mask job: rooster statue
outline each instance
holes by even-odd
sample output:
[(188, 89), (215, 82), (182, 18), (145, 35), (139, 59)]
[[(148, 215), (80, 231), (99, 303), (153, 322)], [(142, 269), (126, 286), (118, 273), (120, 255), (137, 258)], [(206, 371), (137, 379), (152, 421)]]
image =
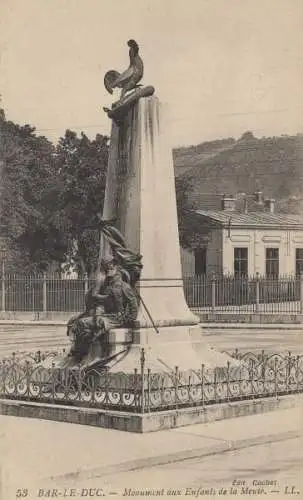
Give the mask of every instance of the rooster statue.
[(124, 72), (120, 73), (118, 71), (112, 70), (108, 71), (105, 75), (104, 79), (104, 83), (105, 87), (110, 94), (113, 94), (113, 89), (118, 88), (122, 88), (121, 95), (121, 99), (129, 91), (134, 89), (140, 86), (139, 83), (143, 76), (144, 68), (143, 62), (139, 54), (139, 46), (135, 40), (131, 39), (126, 43), (129, 47), (129, 55), (130, 63), (128, 68)]

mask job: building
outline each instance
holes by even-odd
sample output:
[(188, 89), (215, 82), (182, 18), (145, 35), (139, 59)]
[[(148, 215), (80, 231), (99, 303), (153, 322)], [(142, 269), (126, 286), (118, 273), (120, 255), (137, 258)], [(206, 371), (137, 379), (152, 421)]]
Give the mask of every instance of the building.
[(303, 216), (283, 213), (274, 213), (274, 200), (266, 200), (262, 211), (247, 212), (247, 209), (241, 212), (235, 210), (235, 200), (231, 197), (223, 197), (221, 210), (197, 210), (192, 213), (193, 227), (195, 232), (202, 235), (202, 243), (191, 252), (187, 251), (182, 251), (183, 274), (226, 274), (240, 276), (251, 276), (258, 273), (263, 276), (269, 276), (294, 275), (303, 272)]

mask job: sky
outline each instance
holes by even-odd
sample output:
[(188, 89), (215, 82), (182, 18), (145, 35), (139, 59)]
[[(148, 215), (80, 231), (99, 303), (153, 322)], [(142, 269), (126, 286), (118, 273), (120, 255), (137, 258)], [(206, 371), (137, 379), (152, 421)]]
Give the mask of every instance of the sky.
[(143, 84), (155, 86), (158, 97), (168, 105), (173, 146), (189, 145), (225, 137), (239, 137), (245, 130), (251, 130), (257, 136), (303, 133), (303, 0), (0, 0), (0, 93), (7, 118), (21, 124), (29, 123), (37, 128), (37, 132), (55, 141), (69, 128), (78, 132), (82, 130), (91, 138), (97, 133), (109, 134), (111, 124), (101, 107), (111, 105), (112, 98), (103, 87), (103, 76), (108, 69), (125, 70), (128, 64), (127, 40), (133, 38), (138, 41), (145, 66)]

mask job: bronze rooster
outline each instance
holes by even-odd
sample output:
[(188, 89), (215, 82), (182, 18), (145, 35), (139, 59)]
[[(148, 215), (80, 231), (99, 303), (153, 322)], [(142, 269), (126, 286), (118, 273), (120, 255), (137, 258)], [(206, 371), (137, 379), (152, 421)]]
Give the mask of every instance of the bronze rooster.
[(111, 70), (106, 73), (104, 79), (104, 83), (105, 87), (110, 94), (112, 94), (114, 88), (121, 88), (121, 98), (129, 91), (138, 87), (138, 82), (139, 83), (143, 76), (144, 68), (143, 62), (139, 54), (139, 47), (135, 40), (131, 39), (126, 43), (129, 47), (129, 53), (130, 63), (128, 68), (124, 72), (120, 73), (114, 70)]

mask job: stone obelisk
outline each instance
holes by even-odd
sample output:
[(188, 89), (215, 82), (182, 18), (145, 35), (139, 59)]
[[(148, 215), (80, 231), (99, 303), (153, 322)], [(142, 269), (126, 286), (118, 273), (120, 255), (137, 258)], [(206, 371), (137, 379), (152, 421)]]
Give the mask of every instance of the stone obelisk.
[[(120, 125), (113, 123), (111, 137), (103, 218), (116, 220), (116, 226), (124, 236), (129, 248), (142, 255), (143, 268), (139, 285), (140, 294), (149, 311), (154, 322), (158, 327), (197, 324), (199, 320), (189, 310), (184, 297), (180, 255), (173, 161), (165, 106), (154, 95), (139, 100), (126, 115)], [(153, 326), (143, 306), (141, 305), (138, 321), (142, 327)]]
[[(189, 309), (184, 296), (181, 266), (172, 148), (169, 136), (170, 129), (166, 106), (162, 104), (154, 93), (153, 87), (137, 88), (113, 106), (111, 110), (106, 110), (112, 121), (112, 126), (103, 219), (108, 220), (115, 220), (115, 225), (123, 235), (129, 248), (142, 256), (143, 268), (138, 288), (142, 300), (138, 316), (138, 327), (131, 332), (125, 329), (115, 329), (110, 332), (109, 342), (116, 347), (116, 352), (123, 348), (126, 341), (133, 341), (128, 354), (112, 369), (127, 372), (140, 365), (140, 349), (145, 348), (146, 362), (154, 371), (173, 370), (176, 365), (181, 369), (200, 368), (202, 363), (211, 365), (226, 364), (226, 357), (208, 348), (202, 340), (199, 319)], [(108, 72), (110, 82), (113, 74), (115, 78), (117, 71)]]

